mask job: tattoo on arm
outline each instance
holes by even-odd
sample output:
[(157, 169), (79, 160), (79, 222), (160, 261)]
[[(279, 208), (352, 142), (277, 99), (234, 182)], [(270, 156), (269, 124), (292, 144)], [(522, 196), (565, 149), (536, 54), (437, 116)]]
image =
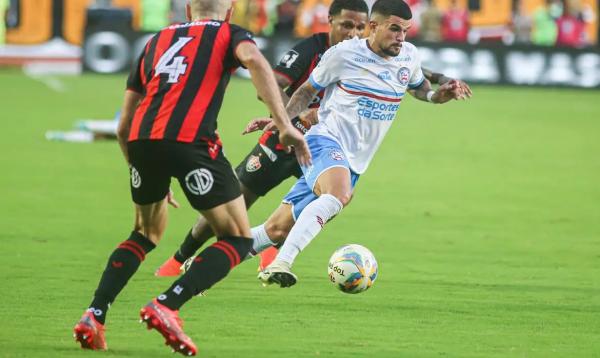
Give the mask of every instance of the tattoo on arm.
[(433, 84), (439, 84), (439, 85), (443, 84), (441, 81), (443, 77), (445, 77), (443, 74), (434, 72), (428, 69), (422, 67), (422, 71), (425, 77)]
[(289, 117), (292, 118), (297, 116), (308, 107), (317, 91), (307, 81), (293, 94), (290, 100), (287, 105), (286, 109)]

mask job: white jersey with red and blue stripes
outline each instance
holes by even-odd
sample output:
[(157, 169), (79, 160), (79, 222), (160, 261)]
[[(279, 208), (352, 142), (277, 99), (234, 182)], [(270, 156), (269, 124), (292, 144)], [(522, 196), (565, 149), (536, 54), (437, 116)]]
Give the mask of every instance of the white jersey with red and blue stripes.
[(333, 139), (339, 143), (347, 158), (352, 171), (359, 174), (364, 173), (390, 127), (407, 89), (420, 86), (425, 79), (420, 66), (420, 61), (416, 47), (405, 41), (398, 56), (385, 59), (377, 55), (368, 47), (366, 39), (353, 38), (342, 42), (326, 51), (318, 65), (310, 75), (309, 81), (317, 90), (326, 89), (318, 114), (319, 122), (310, 129), (306, 135), (322, 135)]

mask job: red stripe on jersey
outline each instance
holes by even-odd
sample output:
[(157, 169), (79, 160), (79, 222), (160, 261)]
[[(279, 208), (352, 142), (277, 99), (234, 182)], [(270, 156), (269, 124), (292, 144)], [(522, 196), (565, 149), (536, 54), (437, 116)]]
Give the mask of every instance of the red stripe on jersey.
[(380, 96), (367, 92), (349, 90), (338, 83), (337, 86), (344, 91), (350, 94), (364, 96), (390, 102), (400, 102), (402, 101), (402, 97), (398, 98), (392, 98)]
[[(158, 34), (160, 34), (157, 44), (155, 48), (151, 76), (151, 78), (147, 84), (145, 84), (146, 88), (146, 94), (142, 100), (135, 113), (132, 123), (128, 140), (131, 141), (138, 139), (142, 120), (159, 88), (160, 80), (160, 76), (154, 76), (154, 69), (159, 59), (169, 47), (175, 32), (175, 30), (164, 30)], [(147, 52), (144, 57), (148, 55)], [(148, 46), (146, 50), (148, 52)]]
[[(164, 133), (168, 122), (186, 84), (191, 72), (191, 68), (187, 68), (184, 74), (180, 76), (178, 82), (172, 86), (169, 92), (164, 95), (164, 99), (154, 121), (150, 136), (150, 139), (160, 139), (164, 138)], [(201, 39), (205, 26), (191, 26), (186, 37), (193, 37), (193, 39), (184, 46), (177, 56), (184, 56), (187, 66), (192, 66), (195, 58), (198, 54), (197, 47)]]
[(216, 89), (222, 77), (224, 69), (223, 64), (224, 60), (230, 41), (230, 27), (224, 23), (219, 30), (215, 40), (209, 63), (205, 71), (205, 76), (185, 118), (183, 122), (176, 141), (187, 142), (193, 142), (207, 109), (213, 98)]

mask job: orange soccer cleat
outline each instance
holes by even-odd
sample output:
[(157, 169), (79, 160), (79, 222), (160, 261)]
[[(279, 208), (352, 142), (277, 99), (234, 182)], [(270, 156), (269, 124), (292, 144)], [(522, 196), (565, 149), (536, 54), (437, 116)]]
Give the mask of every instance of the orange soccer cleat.
[(197, 348), (191, 339), (183, 332), (182, 328), (183, 324), (178, 315), (178, 311), (174, 311), (162, 305), (155, 299), (141, 309), (140, 314), (141, 319), (140, 322), (146, 322), (148, 329), (156, 329), (166, 340), (165, 344), (171, 346), (174, 352), (178, 352), (184, 355), (193, 356), (197, 354)]
[(95, 318), (92, 312), (86, 311), (74, 328), (74, 339), (81, 344), (81, 348), (95, 350), (106, 350), (107, 346), (104, 333), (105, 330), (104, 325), (100, 324)]
[(172, 256), (166, 261), (155, 271), (154, 275), (158, 277), (167, 277), (178, 276), (182, 273), (181, 266), (183, 265)]
[(265, 250), (260, 253), (260, 261), (258, 271), (262, 271), (263, 270), (273, 262), (278, 253), (278, 249), (274, 246)]

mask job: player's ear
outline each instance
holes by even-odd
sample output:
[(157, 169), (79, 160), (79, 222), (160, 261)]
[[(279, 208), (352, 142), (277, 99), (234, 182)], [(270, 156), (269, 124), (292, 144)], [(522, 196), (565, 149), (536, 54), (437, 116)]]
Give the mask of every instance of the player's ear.
[(371, 34), (375, 33), (376, 29), (378, 25), (378, 22), (374, 20), (370, 20), (369, 22), (368, 31), (369, 29), (368, 33)]
[(328, 16), (328, 21), (329, 25), (332, 25), (333, 23), (333, 16), (329, 15)]

